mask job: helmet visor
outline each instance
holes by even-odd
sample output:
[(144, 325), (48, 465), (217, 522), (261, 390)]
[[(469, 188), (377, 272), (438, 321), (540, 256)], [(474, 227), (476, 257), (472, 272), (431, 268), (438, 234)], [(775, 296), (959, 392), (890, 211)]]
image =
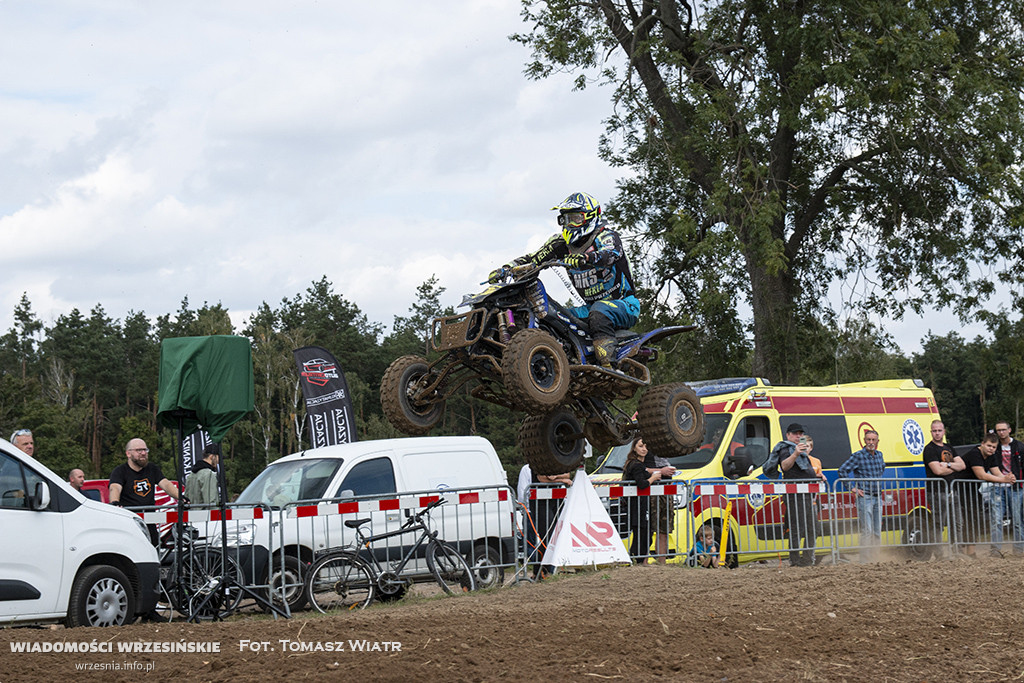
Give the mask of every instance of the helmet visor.
[(583, 227), (586, 223), (586, 213), (582, 211), (568, 211), (561, 214), (559, 218), (559, 224), (565, 227), (574, 228), (578, 228)]

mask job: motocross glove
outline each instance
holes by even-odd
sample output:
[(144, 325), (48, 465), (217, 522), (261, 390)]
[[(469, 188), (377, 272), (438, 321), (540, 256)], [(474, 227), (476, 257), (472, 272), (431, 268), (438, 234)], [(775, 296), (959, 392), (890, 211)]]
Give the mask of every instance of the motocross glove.
[(489, 275), (488, 280), (489, 283), (494, 284), (501, 282), (505, 279), (511, 270), (511, 266), (506, 264), (497, 269), (493, 270)]
[(587, 254), (569, 254), (562, 260), (570, 269), (580, 270), (590, 265), (590, 260)]

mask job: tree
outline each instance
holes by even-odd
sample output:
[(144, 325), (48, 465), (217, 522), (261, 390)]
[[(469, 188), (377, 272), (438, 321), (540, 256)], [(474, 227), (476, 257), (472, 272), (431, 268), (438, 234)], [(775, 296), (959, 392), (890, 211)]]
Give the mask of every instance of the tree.
[[(799, 320), (828, 314), (828, 285), (844, 282), (860, 308), (894, 316), (929, 305), (950, 306), (966, 318), (993, 292), (995, 279), (1020, 284), (1024, 255), (1021, 175), (1024, 6), (1021, 0), (871, 1), (813, 0), (765, 4), (754, 0), (719, 0), (706, 3), (642, 0), (523, 0), (523, 17), (533, 28), (512, 38), (533, 49), (526, 74), (538, 79), (563, 70), (578, 72), (577, 88), (596, 76), (614, 85), (613, 108), (600, 149), (603, 159), (634, 171), (621, 185), (611, 214), (648, 246), (659, 280), (685, 296), (709, 283), (745, 295), (753, 314), (753, 373), (778, 382), (796, 382), (800, 374)], [(980, 278), (975, 263), (989, 264)]]

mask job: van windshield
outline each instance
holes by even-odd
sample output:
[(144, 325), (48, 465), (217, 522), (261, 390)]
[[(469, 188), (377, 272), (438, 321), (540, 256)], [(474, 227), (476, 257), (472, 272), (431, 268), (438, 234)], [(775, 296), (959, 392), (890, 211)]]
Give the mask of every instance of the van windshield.
[(264, 504), (276, 509), (290, 503), (303, 500), (315, 500), (324, 498), (327, 487), (343, 463), (343, 458), (298, 460), (271, 464), (240, 494), (236, 502), (242, 504), (255, 505)]
[[(714, 457), (728, 427), (732, 415), (721, 413), (706, 413), (705, 418), (705, 434), (702, 446), (691, 454), (669, 458), (670, 463), (677, 469), (698, 469), (708, 464)], [(601, 467), (600, 472), (621, 472), (630, 449), (631, 443), (614, 447)]]

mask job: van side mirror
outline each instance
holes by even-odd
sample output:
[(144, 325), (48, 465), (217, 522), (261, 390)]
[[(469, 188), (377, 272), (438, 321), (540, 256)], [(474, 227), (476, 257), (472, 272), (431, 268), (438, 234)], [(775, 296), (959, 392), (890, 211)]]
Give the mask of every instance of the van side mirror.
[(50, 503), (50, 495), (49, 486), (44, 482), (36, 482), (34, 491), (30, 500), (30, 507), (34, 510), (43, 510), (48, 508)]
[(350, 489), (345, 489), (340, 492), (340, 499), (350, 499), (355, 497), (354, 490)]

